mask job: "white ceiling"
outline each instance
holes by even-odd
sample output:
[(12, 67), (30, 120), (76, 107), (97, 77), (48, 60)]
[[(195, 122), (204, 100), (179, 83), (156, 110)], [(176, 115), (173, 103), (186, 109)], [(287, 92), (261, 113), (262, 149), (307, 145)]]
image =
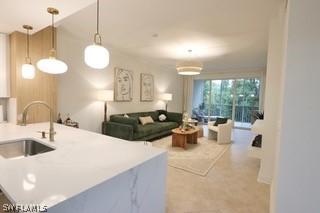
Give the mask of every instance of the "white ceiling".
[(58, 21), (86, 7), (91, 4), (96, 2), (96, 0), (33, 0), (0, 0), (0, 32), (6, 33), (10, 33), (14, 31), (23, 31), (22, 25), (26, 24), (30, 25), (34, 27), (34, 32), (43, 28), (51, 24), (51, 18), (47, 11), (47, 7), (54, 7), (60, 10), (60, 14), (54, 18)]
[[(268, 26), (270, 11), (273, 0), (101, 0), (101, 32), (104, 45), (110, 48), (115, 48), (127, 53), (141, 56), (147, 60), (174, 68), (176, 61), (184, 59), (193, 58), (204, 62), (205, 71), (221, 70), (250, 69), (265, 68), (267, 59)], [(59, 26), (82, 39), (91, 40), (95, 31), (95, 21), (96, 5), (94, 0), (66, 0), (62, 1), (44, 0), (29, 0), (30, 4), (19, 9), (14, 5), (23, 5), (26, 0), (1, 0), (0, 19), (9, 21), (0, 24), (0, 30), (9, 32), (18, 29), (22, 24), (31, 23), (38, 29), (50, 24), (50, 18), (45, 11), (49, 5), (58, 7), (61, 12)], [(85, 8), (70, 16), (68, 15), (82, 8)], [(24, 9), (29, 9), (33, 12), (24, 12)], [(188, 53), (189, 48), (193, 50), (192, 54)], [(155, 33), (158, 37), (152, 37)]]

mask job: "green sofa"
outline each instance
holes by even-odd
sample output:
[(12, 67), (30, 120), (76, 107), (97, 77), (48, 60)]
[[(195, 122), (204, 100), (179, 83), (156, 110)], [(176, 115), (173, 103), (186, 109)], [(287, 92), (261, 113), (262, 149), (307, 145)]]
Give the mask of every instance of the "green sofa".
[[(124, 114), (111, 115), (109, 121), (103, 123), (102, 130), (103, 134), (110, 136), (132, 141), (151, 141), (158, 138), (169, 135), (171, 134), (171, 130), (180, 126), (182, 122), (182, 113), (168, 112), (160, 110), (149, 112), (127, 113), (128, 117), (124, 117)], [(150, 116), (154, 119), (154, 123), (143, 125), (139, 123), (139, 117), (143, 117), (145, 116)], [(167, 118), (165, 121), (160, 122), (158, 118), (160, 114), (165, 114)]]

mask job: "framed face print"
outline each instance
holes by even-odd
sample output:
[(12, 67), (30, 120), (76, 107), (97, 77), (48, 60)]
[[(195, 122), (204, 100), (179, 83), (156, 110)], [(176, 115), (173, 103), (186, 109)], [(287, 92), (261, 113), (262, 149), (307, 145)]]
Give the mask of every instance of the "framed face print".
[(115, 72), (114, 89), (114, 99), (115, 101), (120, 102), (132, 101), (133, 91), (133, 72), (131, 71), (119, 68), (115, 68)]
[(143, 74), (143, 72), (140, 76), (140, 100), (143, 101), (153, 101), (154, 99), (154, 78), (152, 74)]

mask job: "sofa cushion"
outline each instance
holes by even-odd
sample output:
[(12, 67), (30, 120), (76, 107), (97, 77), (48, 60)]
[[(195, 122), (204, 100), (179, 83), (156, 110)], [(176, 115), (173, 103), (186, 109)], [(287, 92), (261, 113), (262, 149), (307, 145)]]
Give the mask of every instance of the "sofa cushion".
[(152, 111), (150, 112), (143, 112), (131, 113), (127, 113), (130, 117), (135, 118), (139, 121), (139, 117), (142, 117), (151, 116), (154, 121), (159, 119), (158, 118), (159, 113), (156, 111)]
[(130, 125), (133, 127), (134, 131), (137, 131), (138, 125), (138, 120), (134, 118), (129, 117), (129, 118), (123, 116), (117, 115), (114, 115), (110, 116), (110, 121), (113, 122), (125, 124)]
[(213, 131), (218, 132), (219, 130), (218, 126), (210, 125), (208, 125), (208, 129), (212, 130)]
[(149, 135), (156, 134), (160, 132), (173, 129), (179, 126), (178, 125), (176, 122), (155, 122), (147, 125), (143, 125), (139, 124), (137, 130), (134, 134), (134, 138), (140, 138), (145, 137)]
[(167, 117), (167, 111), (165, 110), (157, 110), (157, 111), (159, 115), (162, 114), (166, 115)]
[(144, 125), (139, 124), (137, 130), (134, 134), (134, 138), (138, 138), (145, 137), (145, 136), (154, 134), (158, 132), (157, 124), (155, 123), (150, 123), (152, 124)]
[(182, 113), (171, 112), (167, 112), (167, 121), (177, 122), (179, 125), (182, 124)]

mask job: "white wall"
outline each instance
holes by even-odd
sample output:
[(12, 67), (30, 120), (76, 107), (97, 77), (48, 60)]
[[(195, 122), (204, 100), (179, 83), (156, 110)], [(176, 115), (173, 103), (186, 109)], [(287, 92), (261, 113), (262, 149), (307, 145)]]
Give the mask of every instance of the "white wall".
[[(182, 79), (177, 74), (175, 70), (171, 70), (144, 61), (140, 58), (125, 54), (113, 49), (109, 48), (110, 54), (110, 65), (104, 70), (100, 71), (89, 68), (83, 61), (83, 50), (90, 42), (82, 40), (75, 34), (69, 32), (62, 25), (58, 29), (58, 56), (68, 64), (69, 68), (68, 72), (59, 77), (58, 106), (58, 110), (64, 117), (69, 112), (72, 119), (80, 123), (80, 128), (92, 131), (101, 132), (101, 123), (103, 120), (103, 111), (104, 103), (97, 101), (97, 91), (103, 89), (109, 89), (113, 90), (114, 72), (114, 66), (134, 71), (134, 79), (133, 102), (110, 102), (108, 105), (108, 115), (112, 114), (145, 111), (151, 111), (157, 109), (164, 109), (165, 105), (163, 102), (158, 100), (157, 93), (167, 92), (173, 94), (173, 99), (168, 106), (168, 111), (174, 111), (181, 112), (182, 106)], [(155, 101), (151, 102), (140, 102), (140, 73), (153, 73), (155, 81)]]
[(319, 25), (320, 15), (319, 11), (320, 5), (320, 0), (309, 0), (305, 1), (297, 0), (289, 0), (287, 55), (285, 61), (284, 95), (283, 99), (281, 141), (279, 152), (279, 156), (275, 178), (276, 183), (275, 198), (276, 202), (274, 212), (281, 213), (316, 213), (320, 211), (320, 186), (319, 182), (320, 178), (320, 151), (319, 126), (320, 116), (319, 112), (320, 100), (319, 96), (320, 86), (319, 82), (320, 76), (320, 30)]
[(286, 29), (285, 31), (286, 20), (285, 5), (283, 1), (282, 3), (277, 5), (274, 10), (270, 22), (268, 56), (266, 79), (265, 97), (264, 106), (264, 127), (263, 132), (262, 153), (261, 166), (258, 178), (260, 182), (271, 184), (274, 172), (274, 168), (276, 155), (276, 148), (279, 141), (280, 124), (281, 120), (280, 114), (282, 93), (283, 65), (285, 42)]

